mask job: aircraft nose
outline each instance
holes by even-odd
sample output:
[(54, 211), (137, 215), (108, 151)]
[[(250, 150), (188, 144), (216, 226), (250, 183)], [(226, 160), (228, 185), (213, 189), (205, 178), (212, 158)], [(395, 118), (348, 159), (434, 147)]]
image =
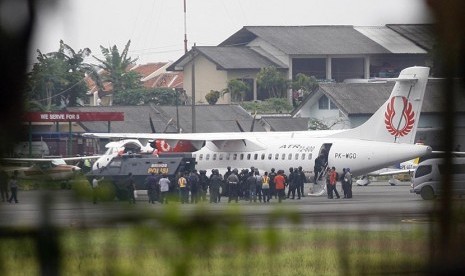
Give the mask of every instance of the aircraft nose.
[(82, 169), (80, 167), (74, 166), (72, 170), (74, 172), (78, 172)]

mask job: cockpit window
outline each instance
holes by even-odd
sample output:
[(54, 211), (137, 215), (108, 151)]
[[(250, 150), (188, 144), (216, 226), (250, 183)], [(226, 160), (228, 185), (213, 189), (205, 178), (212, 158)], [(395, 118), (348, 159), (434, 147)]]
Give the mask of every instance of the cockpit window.
[(430, 165), (420, 165), (422, 166), (418, 166), (415, 172), (415, 178), (421, 177), (430, 174), (432, 171), (432, 166)]

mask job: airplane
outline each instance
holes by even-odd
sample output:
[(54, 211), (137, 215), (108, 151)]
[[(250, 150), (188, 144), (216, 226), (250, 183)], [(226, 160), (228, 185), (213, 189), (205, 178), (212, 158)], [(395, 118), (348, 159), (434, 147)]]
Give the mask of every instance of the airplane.
[(314, 159), (322, 153), (327, 162), (327, 166), (334, 167), (340, 172), (344, 168), (350, 168), (354, 176), (362, 175), (400, 162), (429, 154), (433, 150), (427, 145), (415, 145), (414, 141), (430, 68), (414, 66), (402, 70), (398, 78), (382, 79), (386, 81), (394, 81), (395, 85), (388, 100), (363, 124), (353, 129), (337, 130), (304, 131), (284, 132), (246, 132), (224, 133), (84, 133), (83, 137), (94, 138), (105, 138), (138, 139), (143, 144), (148, 141), (159, 141), (174, 149), (180, 141), (188, 143), (192, 146), (192, 156), (196, 158), (196, 170), (209, 170), (214, 168), (224, 172), (228, 166), (239, 169), (253, 167), (262, 171), (269, 171), (273, 168), (280, 169), (302, 166), (307, 173), (313, 173)]
[[(81, 157), (55, 158), (1, 158), (2, 163), (20, 164), (16, 166), (6, 165), (2, 165), (0, 169), (6, 172), (10, 177), (16, 172), (19, 179), (42, 181), (67, 181), (73, 178), (76, 174), (80, 172), (81, 168), (77, 166), (67, 164), (66, 161), (78, 161), (88, 159), (96, 159), (101, 157), (99, 156), (85, 156)], [(28, 164), (25, 166), (22, 164)]]

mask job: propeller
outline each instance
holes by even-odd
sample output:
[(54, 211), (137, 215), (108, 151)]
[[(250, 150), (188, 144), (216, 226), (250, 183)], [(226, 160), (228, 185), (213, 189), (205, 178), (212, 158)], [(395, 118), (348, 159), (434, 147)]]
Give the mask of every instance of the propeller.
[[(253, 132), (254, 128), (255, 121), (257, 113), (255, 110), (255, 113), (253, 117), (253, 120), (251, 125), (250, 132)], [(241, 132), (245, 132), (238, 120), (237, 119), (235, 120), (238, 127)], [(247, 146), (246, 142), (244, 139), (242, 140), (245, 146)]]
[(173, 119), (172, 117), (167, 123), (162, 133), (166, 133), (167, 130), (171, 123), (172, 123)]
[(152, 120), (150, 114), (149, 115), (149, 120), (152, 133), (156, 133), (156, 129), (155, 128)]
[[(251, 123), (250, 133), (251, 132), (255, 131), (254, 130), (254, 126), (257, 114), (256, 110), (253, 117), (252, 125)], [(241, 132), (245, 132), (243, 128), (237, 119), (235, 120), (238, 127)]]

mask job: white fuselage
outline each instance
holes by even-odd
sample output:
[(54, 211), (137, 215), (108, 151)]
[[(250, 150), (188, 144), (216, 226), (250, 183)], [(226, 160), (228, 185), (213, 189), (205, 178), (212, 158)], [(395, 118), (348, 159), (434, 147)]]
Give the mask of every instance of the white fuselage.
[(419, 156), (429, 153), (432, 148), (422, 145), (402, 144), (338, 138), (313, 138), (273, 139), (255, 138), (254, 143), (267, 146), (263, 149), (251, 151), (229, 149), (225, 151), (219, 151), (213, 143), (207, 142), (205, 146), (192, 154), (197, 160), (197, 169), (206, 170), (215, 168), (221, 171), (228, 167), (242, 169), (253, 167), (263, 171), (269, 171), (273, 168), (287, 171), (290, 167), (301, 167), (307, 172), (313, 172), (314, 163), (322, 148), (328, 148), (328, 167), (335, 167), (338, 172), (345, 168), (350, 168), (353, 175), (359, 175)]

